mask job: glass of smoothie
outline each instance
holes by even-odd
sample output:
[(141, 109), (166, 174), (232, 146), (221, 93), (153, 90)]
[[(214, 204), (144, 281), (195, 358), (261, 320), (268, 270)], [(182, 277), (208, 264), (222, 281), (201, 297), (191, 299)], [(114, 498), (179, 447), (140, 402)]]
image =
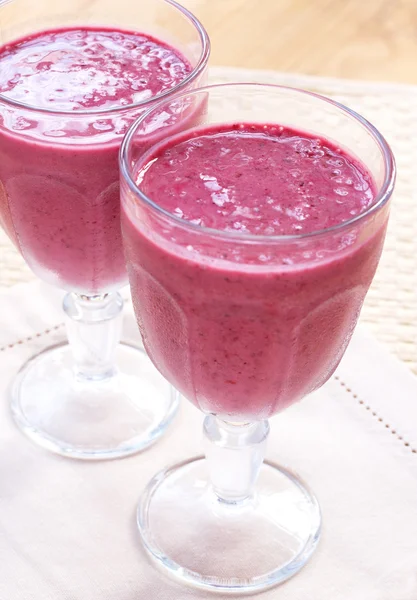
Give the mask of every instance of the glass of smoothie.
[[(189, 90), (204, 83), (210, 43), (203, 27), (192, 14), (172, 0), (130, 0), (90, 2), (75, 0), (46, 1), (14, 0), (1, 8), (0, 87), (0, 222), (33, 271), (44, 281), (67, 291), (64, 307), (69, 342), (48, 349), (29, 361), (19, 373), (11, 389), (13, 415), (20, 428), (43, 447), (68, 456), (89, 459), (105, 459), (126, 456), (147, 447), (161, 435), (174, 416), (178, 402), (177, 394), (156, 370), (141, 347), (120, 342), (123, 300), (118, 290), (128, 283), (121, 236), (118, 150), (129, 125), (153, 103), (180, 91)], [(160, 115), (173, 126), (175, 114)]]
[[(371, 124), (347, 108), (316, 94), (284, 87), (252, 84), (232, 84), (205, 88), (180, 95), (149, 110), (130, 129), (121, 147), (122, 203), (122, 229), (134, 307), (146, 349), (159, 371), (206, 415), (204, 422), (205, 457), (192, 458), (158, 473), (145, 490), (138, 509), (138, 526), (146, 550), (160, 565), (186, 582), (220, 591), (255, 592), (283, 581), (300, 571), (313, 552), (319, 539), (321, 516), (316, 497), (295, 473), (264, 459), (269, 430), (268, 419), (322, 386), (334, 372), (349, 342), (382, 251), (395, 175), (394, 158), (385, 140)], [(198, 110), (200, 119), (167, 136), (167, 127), (153, 130), (154, 144), (146, 149), (150, 126), (175, 107), (177, 114)]]

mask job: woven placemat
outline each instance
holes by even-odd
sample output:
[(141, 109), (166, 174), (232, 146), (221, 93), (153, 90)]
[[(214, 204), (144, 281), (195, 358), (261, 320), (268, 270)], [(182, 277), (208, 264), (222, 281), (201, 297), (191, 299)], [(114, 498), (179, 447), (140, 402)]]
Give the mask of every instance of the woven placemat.
[[(308, 89), (333, 98), (349, 106), (367, 118), (379, 128), (393, 148), (398, 168), (398, 178), (388, 234), (384, 252), (378, 272), (367, 298), (361, 319), (382, 342), (386, 343), (391, 351), (404, 361), (417, 373), (417, 353), (414, 345), (417, 338), (417, 304), (416, 300), (417, 280), (417, 205), (412, 178), (417, 156), (417, 87), (404, 85), (378, 84), (263, 71), (218, 67), (211, 70), (211, 82), (254, 81), (287, 85)], [(33, 275), (13, 247), (4, 233), (0, 231), (0, 288), (33, 279)]]

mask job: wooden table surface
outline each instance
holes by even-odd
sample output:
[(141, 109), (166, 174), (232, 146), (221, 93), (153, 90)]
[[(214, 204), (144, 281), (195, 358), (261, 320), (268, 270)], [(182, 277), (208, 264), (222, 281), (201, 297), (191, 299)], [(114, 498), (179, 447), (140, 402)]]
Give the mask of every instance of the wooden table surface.
[(398, 82), (417, 84), (417, 0), (181, 0), (183, 4), (192, 10), (204, 24), (212, 40), (212, 64), (276, 70), (326, 76)]
[[(417, 0), (177, 0), (198, 16), (205, 26), (212, 40), (212, 65), (222, 65), (273, 70), (327, 76), (409, 83), (417, 84)], [(9, 17), (17, 14), (21, 22), (23, 14), (30, 31), (39, 17), (43, 20), (53, 13), (58, 14), (65, 10), (72, 10), (74, 14), (93, 11), (97, 14), (113, 14), (129, 20), (129, 12), (136, 15), (141, 12), (140, 3), (150, 12), (153, 6), (144, 0), (0, 0), (0, 5), (6, 7), (0, 13), (0, 34), (8, 25)]]

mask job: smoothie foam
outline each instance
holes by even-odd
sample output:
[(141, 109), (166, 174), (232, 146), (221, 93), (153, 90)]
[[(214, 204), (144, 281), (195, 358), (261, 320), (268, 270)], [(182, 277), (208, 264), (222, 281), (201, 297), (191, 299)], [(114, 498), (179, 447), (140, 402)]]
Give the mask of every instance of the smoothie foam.
[[(238, 124), (185, 132), (161, 144), (138, 165), (137, 180), (140, 189), (159, 206), (177, 217), (177, 224), (168, 223), (161, 217), (152, 217), (138, 204), (125, 203), (122, 218), (135, 309), (146, 347), (156, 366), (181, 392), (204, 411), (244, 420), (267, 418), (325, 383), (336, 367), (348, 343), (379, 260), (385, 232), (385, 222), (363, 230), (359, 225), (346, 230), (297, 240), (286, 237), (277, 240), (272, 237), (316, 232), (351, 219), (371, 206), (375, 198), (375, 184), (363, 165), (329, 142), (304, 133), (273, 125)], [(183, 221), (194, 223), (194, 230), (181, 226)], [(253, 239), (243, 240), (250, 233)]]

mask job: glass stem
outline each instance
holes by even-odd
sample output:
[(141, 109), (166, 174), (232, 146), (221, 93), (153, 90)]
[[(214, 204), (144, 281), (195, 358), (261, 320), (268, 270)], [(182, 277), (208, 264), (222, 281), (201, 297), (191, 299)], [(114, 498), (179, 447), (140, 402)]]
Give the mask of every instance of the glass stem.
[(227, 422), (210, 414), (204, 420), (204, 431), (206, 451), (206, 458), (208, 462), (209, 474), (213, 490), (221, 501), (231, 504), (237, 504), (252, 496), (258, 475), (265, 456), (267, 439), (269, 432), (269, 425), (267, 421), (261, 421), (250, 423), (235, 423)]
[(103, 295), (89, 296), (84, 296), (69, 292), (64, 299), (63, 306), (66, 316), (67, 333), (74, 360), (74, 371), (77, 378), (81, 380), (90, 380), (99, 381), (114, 376), (117, 371), (115, 361), (115, 352), (121, 336), (123, 300), (118, 292)]

